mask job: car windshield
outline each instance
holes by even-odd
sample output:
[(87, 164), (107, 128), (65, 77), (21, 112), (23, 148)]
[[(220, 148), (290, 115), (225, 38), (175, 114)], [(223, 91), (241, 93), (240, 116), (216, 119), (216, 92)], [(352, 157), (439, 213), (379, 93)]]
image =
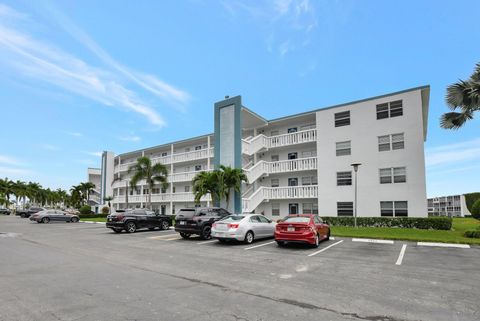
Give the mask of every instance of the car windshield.
[(311, 218), (310, 217), (300, 216), (293, 216), (291, 217), (286, 217), (284, 220), (284, 222), (293, 223), (309, 223)]
[(241, 215), (230, 215), (221, 220), (223, 222), (231, 222), (238, 221), (242, 220), (245, 216)]

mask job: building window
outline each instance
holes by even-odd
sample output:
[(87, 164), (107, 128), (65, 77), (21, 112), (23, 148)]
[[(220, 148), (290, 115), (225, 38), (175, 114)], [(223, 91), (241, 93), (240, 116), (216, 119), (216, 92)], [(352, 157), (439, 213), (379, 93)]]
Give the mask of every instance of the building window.
[(289, 160), (297, 159), (298, 157), (298, 153), (296, 152), (290, 152), (292, 153), (288, 153), (287, 158)]
[(292, 133), (297, 132), (298, 128), (297, 130), (297, 127), (291, 127), (293, 128), (288, 128), (287, 133)]
[(279, 155), (271, 155), (271, 161), (274, 162), (278, 162), (279, 160)]
[(144, 196), (145, 195), (149, 194), (149, 189), (145, 188), (143, 191)]
[(195, 165), (195, 171), (201, 171), (202, 167), (202, 165)]
[(200, 145), (196, 146), (195, 145), (195, 150), (201, 150), (202, 148), (202, 146)]
[(352, 172), (350, 171), (346, 171), (344, 172), (337, 172), (337, 186), (353, 185), (352, 184)]
[(186, 185), (188, 186), (184, 186), (184, 192), (188, 193), (189, 191), (190, 193), (190, 186)]
[(403, 132), (398, 134), (386, 135), (378, 137), (378, 147), (379, 151), (388, 151), (393, 150), (404, 149), (404, 136)]
[(302, 213), (305, 214), (318, 214), (318, 204), (314, 203), (303, 203), (302, 206)]
[(280, 214), (280, 204), (278, 203), (272, 203), (272, 216), (279, 216)]
[(271, 179), (271, 187), (279, 187), (279, 179)]
[(398, 101), (387, 102), (389, 103), (384, 103), (376, 105), (377, 120), (382, 119), (400, 116), (404, 115), (403, 114), (403, 101), (401, 100), (396, 100)]
[(344, 141), (342, 142), (336, 142), (336, 156), (340, 156), (351, 155), (351, 142), (349, 141)]
[(338, 127), (350, 125), (350, 111), (347, 111), (343, 112), (335, 113), (334, 117), (335, 121), (335, 127)]
[(175, 206), (173, 203), (172, 208), (172, 214), (176, 214), (175, 211)]
[(298, 178), (288, 178), (288, 186), (298, 186)]
[(381, 216), (400, 217), (404, 217), (408, 216), (408, 202), (406, 201), (381, 201), (380, 204), (381, 212)]
[(176, 187), (174, 186), (172, 186), (172, 193), (176, 193)]
[(166, 188), (161, 187), (163, 188), (161, 188), (161, 193), (166, 193)]
[(302, 151), (302, 158), (306, 158), (313, 157), (317, 156), (315, 150), (310, 150), (312, 151)]
[(337, 216), (353, 216), (353, 202), (337, 202)]
[(303, 177), (301, 178), (302, 184), (303, 185), (305, 186), (312, 185), (312, 181), (311, 177)]
[(396, 167), (394, 168), (383, 168), (379, 170), (380, 176), (380, 184), (400, 183), (405, 183), (406, 181), (406, 167)]

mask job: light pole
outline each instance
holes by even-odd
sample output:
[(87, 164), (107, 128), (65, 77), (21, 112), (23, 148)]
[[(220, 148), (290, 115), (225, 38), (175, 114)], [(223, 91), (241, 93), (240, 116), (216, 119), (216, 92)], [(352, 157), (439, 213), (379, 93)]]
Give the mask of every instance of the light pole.
[(354, 207), (354, 227), (357, 228), (357, 175), (358, 169), (361, 164), (362, 163), (352, 163), (351, 166), (353, 167), (355, 174), (355, 185)]

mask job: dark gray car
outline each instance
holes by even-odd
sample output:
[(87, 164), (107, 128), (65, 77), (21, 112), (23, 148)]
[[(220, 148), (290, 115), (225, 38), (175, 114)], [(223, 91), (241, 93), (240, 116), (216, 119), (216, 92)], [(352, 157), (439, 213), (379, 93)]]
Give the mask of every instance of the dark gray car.
[(48, 223), (58, 221), (70, 222), (75, 223), (79, 221), (79, 216), (71, 214), (69, 214), (66, 212), (59, 210), (45, 210), (34, 214), (30, 216), (30, 220), (39, 223)]

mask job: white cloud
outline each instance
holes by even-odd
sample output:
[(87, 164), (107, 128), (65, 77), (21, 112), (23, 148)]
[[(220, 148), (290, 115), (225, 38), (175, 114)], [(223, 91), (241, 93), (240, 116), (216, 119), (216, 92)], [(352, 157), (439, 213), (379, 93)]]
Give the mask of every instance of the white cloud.
[(467, 162), (476, 160), (480, 160), (480, 139), (475, 139), (468, 141), (457, 143), (444, 145), (432, 148), (426, 150), (426, 166), (431, 168), (440, 166), (445, 165), (459, 165), (463, 162)]
[(30, 170), (21, 168), (15, 168), (3, 166), (0, 166), (0, 177), (2, 177), (6, 175), (23, 175), (30, 174), (31, 172)]
[[(49, 43), (35, 39), (31, 34), (9, 25), (0, 19), (0, 52), (4, 53), (0, 62), (20, 73), (33, 79), (51, 84), (73, 93), (96, 101), (108, 106), (116, 106), (128, 111), (137, 113), (145, 117), (153, 124), (160, 127), (166, 124), (161, 115), (151, 106), (143, 102), (134, 91), (126, 87), (124, 81), (132, 85), (136, 85), (159, 97), (178, 108), (182, 110), (190, 98), (189, 94), (162, 81), (152, 75), (132, 71), (117, 62), (84, 33), (79, 29), (63, 20), (59, 19), (64, 27), (83, 44), (95, 54), (109, 68), (99, 68), (89, 64), (84, 61)], [(9, 12), (16, 12), (9, 8)], [(9, 17), (16, 15), (9, 13)]]
[(97, 157), (101, 157), (102, 156), (102, 152), (101, 151), (98, 151), (94, 152), (85, 152), (86, 154)]
[(120, 140), (125, 141), (133, 142), (137, 142), (141, 140), (141, 137), (134, 135), (130, 136), (127, 136), (119, 137)]
[(13, 157), (6, 155), (0, 155), (0, 164), (12, 165), (19, 166), (24, 165), (24, 163), (17, 159)]

